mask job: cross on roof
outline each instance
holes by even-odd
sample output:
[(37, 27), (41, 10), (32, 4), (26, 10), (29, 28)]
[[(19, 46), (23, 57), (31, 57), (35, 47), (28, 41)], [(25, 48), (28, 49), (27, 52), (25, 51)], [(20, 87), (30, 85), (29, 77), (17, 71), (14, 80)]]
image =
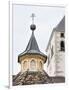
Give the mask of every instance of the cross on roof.
[(32, 22), (34, 25), (34, 20), (35, 14), (33, 12), (31, 16), (32, 18)]

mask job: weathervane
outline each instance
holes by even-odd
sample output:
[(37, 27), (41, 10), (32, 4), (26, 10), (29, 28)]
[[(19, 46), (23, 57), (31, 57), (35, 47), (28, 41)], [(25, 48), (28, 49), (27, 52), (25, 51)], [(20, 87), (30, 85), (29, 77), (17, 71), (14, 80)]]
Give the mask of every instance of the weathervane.
[(31, 16), (32, 18), (32, 23), (30, 27), (30, 28), (33, 32), (36, 28), (36, 24), (35, 26), (34, 21), (35, 14), (33, 12)]

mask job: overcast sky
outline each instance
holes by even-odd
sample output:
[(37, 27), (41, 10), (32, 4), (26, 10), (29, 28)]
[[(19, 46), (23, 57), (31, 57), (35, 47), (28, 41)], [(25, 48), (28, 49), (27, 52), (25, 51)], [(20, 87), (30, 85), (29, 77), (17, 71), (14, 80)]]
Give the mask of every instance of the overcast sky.
[(54, 27), (56, 27), (56, 26), (60, 21), (63, 17), (65, 13), (64, 8), (62, 7), (49, 7), (45, 6), (47, 7), (39, 6), (35, 6), (19, 5), (13, 5), (13, 74), (17, 74), (19, 72), (21, 68), (20, 69), (20, 64), (18, 62), (18, 55), (24, 51), (26, 47), (31, 36), (31, 33), (30, 26), (32, 22), (31, 15), (33, 13), (35, 14), (35, 18), (34, 21), (36, 25), (36, 29), (34, 34), (35, 34), (36, 39), (40, 50), (41, 51), (46, 54), (45, 50), (47, 46), (51, 33)]

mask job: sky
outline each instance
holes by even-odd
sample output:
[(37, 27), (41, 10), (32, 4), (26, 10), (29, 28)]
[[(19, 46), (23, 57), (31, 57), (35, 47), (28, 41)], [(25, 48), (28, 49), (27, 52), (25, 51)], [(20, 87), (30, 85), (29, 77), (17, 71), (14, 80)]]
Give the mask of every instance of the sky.
[[(18, 62), (18, 55), (24, 51), (25, 50), (32, 33), (30, 29), (30, 25), (32, 24), (32, 20), (31, 16), (33, 12), (35, 15), (34, 22), (36, 26), (36, 29), (34, 33), (35, 35), (35, 37), (37, 41), (40, 51), (47, 55), (47, 52), (45, 51), (50, 37), (52, 31), (57, 25), (61, 20), (64, 17), (65, 13), (65, 9), (62, 7), (42, 6), (37, 6), (23, 5), (13, 4), (13, 13), (12, 11), (13, 17), (12, 16), (13, 24), (13, 28), (12, 32), (13, 36), (13, 74), (18, 74), (16, 73), (20, 72), (21, 68), (20, 66), (21, 66)], [(44, 69), (46, 69), (45, 66)]]

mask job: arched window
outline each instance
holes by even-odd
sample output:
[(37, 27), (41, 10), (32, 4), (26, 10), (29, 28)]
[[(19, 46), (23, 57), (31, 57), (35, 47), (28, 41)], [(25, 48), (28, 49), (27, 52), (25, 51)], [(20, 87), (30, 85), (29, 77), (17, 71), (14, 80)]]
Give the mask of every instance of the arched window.
[(36, 63), (35, 60), (33, 60), (30, 62), (30, 66), (31, 70), (33, 70), (34, 71), (36, 67)]
[(65, 51), (65, 48), (64, 41), (61, 41), (60, 44), (61, 51)]
[(27, 65), (27, 61), (24, 61), (23, 64), (24, 71), (26, 69)]
[(40, 61), (39, 65), (40, 63), (40, 69), (42, 69), (42, 62)]

